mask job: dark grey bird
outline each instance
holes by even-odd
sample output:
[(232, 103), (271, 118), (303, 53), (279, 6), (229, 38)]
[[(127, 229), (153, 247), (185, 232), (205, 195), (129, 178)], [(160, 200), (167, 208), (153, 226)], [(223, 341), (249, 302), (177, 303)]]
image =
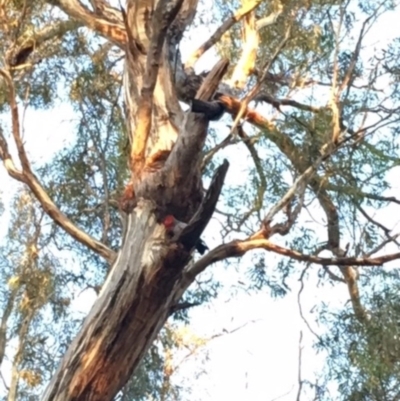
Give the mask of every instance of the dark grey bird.
[(193, 99), (191, 103), (191, 111), (195, 113), (200, 113), (204, 114), (206, 118), (210, 121), (218, 121), (222, 117), (226, 110), (225, 106), (222, 102), (216, 101), (212, 101), (208, 102), (197, 99)]

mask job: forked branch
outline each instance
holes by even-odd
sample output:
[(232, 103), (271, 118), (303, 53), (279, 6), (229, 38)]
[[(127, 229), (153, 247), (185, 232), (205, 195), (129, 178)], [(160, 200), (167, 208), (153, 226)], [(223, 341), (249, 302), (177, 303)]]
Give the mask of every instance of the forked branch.
[[(193, 113), (187, 113), (186, 119), (180, 132), (176, 142), (166, 163), (167, 170), (176, 176), (191, 178), (194, 173), (198, 174), (201, 164), (202, 152), (207, 134), (208, 120), (203, 117), (199, 118), (199, 114)], [(213, 96), (220, 82), (227, 70), (229, 63), (228, 59), (222, 59), (215, 65), (198, 90), (196, 95), (196, 99), (208, 101)], [(181, 182), (186, 181), (183, 178)]]

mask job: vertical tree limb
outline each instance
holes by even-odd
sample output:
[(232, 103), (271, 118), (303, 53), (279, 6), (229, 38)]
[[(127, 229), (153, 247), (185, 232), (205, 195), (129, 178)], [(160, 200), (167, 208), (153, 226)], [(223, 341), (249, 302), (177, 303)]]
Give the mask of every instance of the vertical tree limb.
[(219, 197), (221, 193), (225, 178), (229, 165), (228, 161), (224, 160), (223, 164), (219, 166), (214, 175), (209, 188), (203, 201), (198, 210), (181, 233), (178, 240), (185, 245), (188, 249), (192, 249), (196, 244), (205, 228), (208, 224), (215, 210)]
[(275, 51), (270, 60), (266, 64), (263, 69), (263, 73), (257, 82), (245, 97), (241, 103), (241, 107), (238, 113), (235, 118), (231, 131), (232, 132), (235, 130), (241, 119), (243, 117), (249, 103), (255, 96), (259, 91), (262, 85), (269, 70), (284, 47), (289, 40), (291, 31), (292, 25), (289, 25), (285, 32), (285, 36), (277, 47)]
[[(254, 70), (259, 44), (259, 36), (256, 24), (255, 12), (253, 11), (245, 16), (243, 20), (242, 47), (242, 52), (238, 62), (237, 63), (228, 84), (238, 89), (243, 89), (248, 78)], [(248, 0), (241, 0), (244, 6), (252, 2)]]
[(159, 68), (161, 61), (161, 55), (168, 28), (177, 14), (182, 4), (183, 0), (176, 0), (172, 1), (164, 0), (159, 0), (152, 21), (152, 35), (147, 57), (146, 67), (143, 78), (143, 84), (137, 112), (136, 122), (137, 122), (135, 134), (133, 138), (132, 148), (131, 152), (132, 168), (135, 175), (139, 176), (144, 166), (147, 141), (150, 133), (153, 102), (153, 93), (156, 85)]
[[(179, 179), (179, 186), (188, 184), (186, 183), (193, 178), (193, 174), (200, 175), (202, 152), (206, 137), (208, 125), (208, 120), (198, 114), (192, 113), (187, 113), (186, 118), (176, 142), (166, 163), (167, 174), (173, 175)], [(209, 100), (214, 94), (220, 82), (227, 70), (229, 63), (228, 59), (221, 59), (213, 68), (207, 76), (197, 93), (196, 98), (200, 100)]]

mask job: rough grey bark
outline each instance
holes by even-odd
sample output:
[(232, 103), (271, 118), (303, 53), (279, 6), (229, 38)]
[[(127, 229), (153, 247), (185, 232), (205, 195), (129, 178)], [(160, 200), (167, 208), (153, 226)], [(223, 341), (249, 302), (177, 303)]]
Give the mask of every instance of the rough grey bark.
[(151, 344), (167, 318), (174, 299), (173, 294), (176, 290), (183, 268), (190, 259), (190, 253), (180, 246), (169, 246), (164, 227), (157, 223), (154, 213), (154, 204), (149, 201), (141, 201), (133, 213), (129, 215), (125, 241), (99, 296), (86, 319), (80, 332), (70, 347), (44, 395), (43, 400), (111, 400), (121, 387), (125, 384)]
[[(133, 213), (129, 215), (124, 242), (108, 278), (91, 311), (87, 317), (80, 332), (73, 342), (44, 394), (43, 400), (111, 400), (126, 382), (145, 354), (176, 304), (201, 270), (195, 273), (189, 268), (185, 269), (191, 259), (195, 239), (201, 234), (204, 225), (210, 219), (219, 196), (228, 166), (227, 161), (218, 170), (202, 205), (182, 235), (182, 240), (170, 243), (164, 226), (157, 221), (156, 215), (157, 205), (148, 200), (140, 200)], [(195, 236), (189, 235), (191, 226)]]

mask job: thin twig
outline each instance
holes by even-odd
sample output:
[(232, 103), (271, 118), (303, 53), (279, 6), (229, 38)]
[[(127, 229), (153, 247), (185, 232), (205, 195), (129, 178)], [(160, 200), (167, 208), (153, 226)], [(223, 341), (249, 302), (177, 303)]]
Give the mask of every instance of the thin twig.
[[(299, 279), (300, 283), (300, 288), (298, 292), (297, 300), (299, 311), (300, 316), (303, 321), (306, 325), (310, 332), (319, 340), (320, 340), (320, 338), (316, 332), (312, 329), (308, 321), (305, 317), (303, 313), (301, 302), (301, 295), (303, 291), (304, 287), (304, 281), (303, 281), (305, 274), (310, 267), (312, 263), (308, 263), (302, 272)], [(321, 251), (319, 250), (315, 253), (317, 254)]]
[(303, 383), (301, 376), (302, 355), (302, 341), (303, 335), (302, 331), (300, 331), (299, 344), (299, 348), (298, 346), (299, 351), (298, 362), (298, 382), (299, 386), (297, 394), (296, 401), (300, 401)]

